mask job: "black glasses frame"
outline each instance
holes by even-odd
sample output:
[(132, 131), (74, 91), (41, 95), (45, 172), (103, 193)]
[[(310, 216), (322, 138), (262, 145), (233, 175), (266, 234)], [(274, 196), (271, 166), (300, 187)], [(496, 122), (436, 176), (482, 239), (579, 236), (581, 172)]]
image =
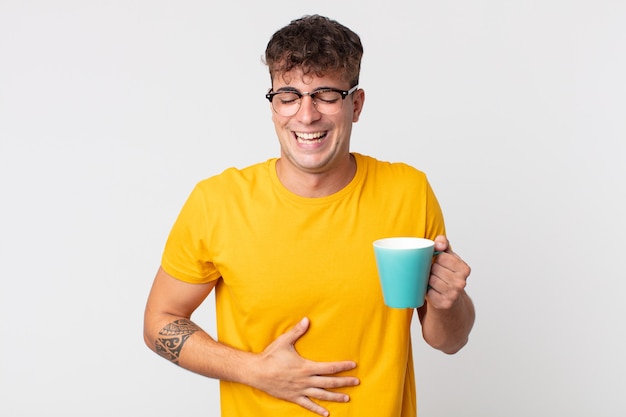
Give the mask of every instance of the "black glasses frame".
[(347, 90), (342, 90), (334, 88), (322, 88), (318, 90), (311, 92), (301, 92), (295, 89), (284, 90), (275, 92), (272, 92), (272, 88), (265, 96), (267, 100), (271, 103), (276, 95), (283, 93), (292, 93), (297, 95), (299, 99), (306, 95), (310, 96), (315, 101), (315, 96), (320, 93), (325, 92), (332, 91), (340, 93), (343, 101), (346, 97), (351, 94), (358, 89), (358, 84)]

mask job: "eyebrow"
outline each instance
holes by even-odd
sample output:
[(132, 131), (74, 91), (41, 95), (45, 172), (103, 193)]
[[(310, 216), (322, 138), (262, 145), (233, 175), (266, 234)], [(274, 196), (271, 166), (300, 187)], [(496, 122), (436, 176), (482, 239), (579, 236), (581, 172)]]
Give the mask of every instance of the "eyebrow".
[[(288, 86), (284, 86), (274, 91), (277, 92), (295, 92), (302, 93), (302, 92), (294, 87)], [(325, 90), (342, 90), (340, 89), (335, 87), (327, 86), (321, 86), (311, 91), (310, 93), (313, 93)]]
[(296, 89), (296, 88), (288, 86), (284, 86), (286, 87), (282, 87), (274, 91), (279, 92), (296, 92), (300, 91)]

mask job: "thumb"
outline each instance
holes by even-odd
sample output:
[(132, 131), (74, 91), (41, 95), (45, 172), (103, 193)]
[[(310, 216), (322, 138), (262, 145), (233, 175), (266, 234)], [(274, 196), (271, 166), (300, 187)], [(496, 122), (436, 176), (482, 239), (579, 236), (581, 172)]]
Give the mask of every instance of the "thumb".
[(291, 329), (287, 332), (284, 335), (288, 343), (293, 345), (301, 337), (307, 332), (310, 323), (309, 318), (305, 317)]
[(446, 237), (446, 236), (442, 235), (438, 235), (435, 239), (435, 251), (443, 252), (447, 252), (451, 251), (450, 243)]

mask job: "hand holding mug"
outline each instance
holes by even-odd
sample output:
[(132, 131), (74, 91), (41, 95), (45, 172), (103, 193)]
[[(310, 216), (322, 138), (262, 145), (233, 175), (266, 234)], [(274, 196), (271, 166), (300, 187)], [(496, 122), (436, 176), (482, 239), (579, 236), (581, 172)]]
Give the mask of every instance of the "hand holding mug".
[(448, 309), (452, 307), (465, 289), (467, 280), (471, 272), (469, 265), (462, 260), (457, 254), (453, 252), (446, 237), (441, 235), (435, 239), (435, 249), (441, 253), (435, 258), (430, 271), (427, 296), (429, 301), (429, 305), (437, 309)]

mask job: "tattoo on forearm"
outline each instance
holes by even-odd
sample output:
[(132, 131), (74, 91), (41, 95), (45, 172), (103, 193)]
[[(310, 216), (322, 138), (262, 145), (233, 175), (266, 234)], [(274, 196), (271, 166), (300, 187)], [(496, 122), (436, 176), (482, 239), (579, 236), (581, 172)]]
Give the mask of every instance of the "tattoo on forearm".
[(158, 354), (163, 357), (178, 365), (179, 358), (183, 345), (192, 334), (202, 329), (188, 319), (179, 319), (165, 326), (159, 333), (160, 337), (155, 341), (155, 349)]

